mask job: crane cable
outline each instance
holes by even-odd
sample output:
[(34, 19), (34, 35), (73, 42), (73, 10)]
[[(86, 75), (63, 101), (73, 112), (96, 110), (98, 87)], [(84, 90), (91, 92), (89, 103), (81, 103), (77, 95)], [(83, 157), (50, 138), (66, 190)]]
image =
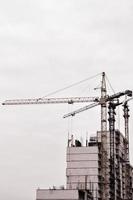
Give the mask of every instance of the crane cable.
[[(69, 118), (68, 119), (68, 125), (67, 130), (68, 128), (67, 132), (68, 130), (68, 139), (70, 139), (70, 137), (72, 134), (72, 123), (73, 117)], [(68, 104), (68, 112), (71, 112), (72, 110), (72, 108), (73, 104)]]
[(70, 85), (63, 88), (59, 89), (47, 94), (46, 95), (42, 97), (42, 99), (46, 97), (50, 96), (54, 94), (56, 94), (63, 91), (75, 86), (76, 86), (87, 81), (92, 79), (102, 74), (100, 73), (99, 73), (95, 75), (82, 80), (74, 83)]
[(106, 74), (106, 79), (108, 83), (109, 86), (114, 94), (115, 94), (115, 91), (112, 86), (111, 83), (108, 78)]
[[(82, 80), (74, 83), (70, 85), (54, 91), (47, 94), (40, 99), (42, 99), (49, 96), (53, 95), (68, 89), (78, 85), (87, 81), (93, 79), (98, 76), (102, 74), (100, 73), (99, 73), (95, 75)], [(73, 135), (73, 117), (69, 118), (71, 119), (68, 118), (68, 128), (67, 126), (68, 131), (67, 129), (68, 135), (68, 142), (70, 138), (70, 135)], [(69, 108), (72, 110), (72, 105), (71, 105), (71, 109), (70, 107), (70, 105), (68, 105), (68, 110)]]

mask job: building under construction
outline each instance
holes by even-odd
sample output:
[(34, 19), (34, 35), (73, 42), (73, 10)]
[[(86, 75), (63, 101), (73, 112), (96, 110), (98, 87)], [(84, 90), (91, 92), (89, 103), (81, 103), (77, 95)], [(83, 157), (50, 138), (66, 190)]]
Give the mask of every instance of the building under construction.
[[(81, 141), (74, 139), (73, 135), (68, 139), (67, 154), (66, 159), (67, 164), (66, 175), (66, 187), (61, 187), (59, 190), (55, 187), (51, 189), (37, 189), (36, 200), (133, 200), (133, 169), (130, 164), (129, 155), (129, 107), (128, 103), (132, 98), (132, 91), (128, 90), (121, 92), (116, 93), (112, 95), (108, 95), (106, 89), (106, 83), (105, 74), (103, 71), (102, 76), (101, 93), (101, 97), (80, 97), (66, 98), (32, 99), (12, 100), (8, 100), (3, 103), (3, 105), (12, 105), (35, 104), (58, 103), (69, 103), (69, 104), (81, 102), (94, 102), (89, 105), (67, 114), (64, 117), (74, 116), (76, 114), (83, 111), (99, 105), (101, 106), (101, 130), (96, 133), (95, 137), (90, 137), (89, 141), (86, 138), (86, 145), (83, 145)], [(116, 108), (120, 106), (124, 107), (123, 108), (124, 128), (124, 134), (115, 128)]]
[[(54, 200), (52, 199), (59, 200), (65, 199), (69, 200), (73, 199), (74, 200), (102, 200), (102, 191), (104, 187), (103, 182), (104, 177), (102, 175), (102, 162), (101, 139), (101, 132), (97, 132), (97, 137), (90, 137), (90, 140), (86, 142), (86, 146), (82, 146), (81, 142), (77, 140), (73, 143), (73, 141), (69, 142), (67, 149), (67, 158), (66, 181), (66, 188), (59, 189), (55, 188), (47, 190), (43, 189), (37, 189), (37, 200), (49, 200), (47, 199)], [(115, 143), (114, 141), (115, 161), (115, 174), (113, 175), (111, 170), (110, 155), (108, 158), (107, 178), (108, 180), (106, 187), (108, 193), (105, 199), (128, 200), (133, 200), (133, 170), (130, 164), (126, 160), (126, 150), (125, 145), (127, 142), (126, 138), (117, 129), (114, 133), (114, 137)], [(108, 148), (108, 156), (110, 153), (110, 135), (108, 131), (108, 140), (107, 144)]]
[[(86, 141), (86, 147), (79, 140), (74, 140), (73, 136), (68, 140), (67, 155), (66, 183), (66, 189), (60, 190), (54, 188), (53, 190), (45, 190), (41, 189), (37, 190), (37, 200), (60, 199), (65, 199), (69, 200), (73, 199), (84, 200), (133, 200), (133, 169), (129, 161), (129, 132), (128, 127), (129, 113), (128, 102), (127, 97), (132, 97), (132, 92), (128, 90), (115, 94), (111, 96), (107, 96), (106, 89), (105, 75), (104, 72), (102, 77), (101, 98), (101, 131), (97, 132), (96, 137), (90, 137), (90, 141)], [(115, 111), (116, 107), (121, 105), (122, 104), (124, 113), (125, 127), (125, 133), (123, 134), (118, 130), (115, 129)], [(85, 109), (81, 109), (78, 111), (74, 111), (73, 113), (69, 113), (67, 116), (75, 114)], [(109, 131), (107, 131), (107, 109), (108, 111)], [(126, 100), (122, 102), (118, 99), (123, 96), (126, 96)]]

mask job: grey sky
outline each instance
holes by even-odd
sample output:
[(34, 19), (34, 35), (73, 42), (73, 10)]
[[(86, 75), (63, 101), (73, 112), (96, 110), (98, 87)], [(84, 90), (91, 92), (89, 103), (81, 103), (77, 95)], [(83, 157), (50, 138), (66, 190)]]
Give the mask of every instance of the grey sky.
[[(106, 0), (30, 0), (6, 0), (0, 2), (0, 83), (0, 89), (1, 93), (0, 98), (1, 102), (6, 99), (41, 97), (50, 92), (85, 78), (99, 73), (103, 71), (107, 73), (115, 91), (121, 91), (125, 89), (133, 89), (132, 72), (133, 60), (132, 56), (133, 52), (133, 2), (130, 0), (114, 0), (110, 1)], [(1, 107), (0, 124), (1, 124), (0, 155), (1, 160), (0, 165), (0, 196), (2, 200), (8, 200), (9, 198), (15, 200), (30, 200), (35, 199), (35, 191), (37, 187), (43, 188), (55, 185), (60, 185), (65, 184), (65, 154), (69, 120), (62, 119), (63, 114), (67, 113), (71, 109), (66, 105), (40, 105), (36, 106), (27, 106)], [(95, 108), (78, 115), (73, 120), (73, 132), (78, 137), (84, 136), (88, 130), (89, 135), (94, 134), (99, 128), (99, 111)], [(93, 88), (100, 84), (100, 79), (98, 78), (75, 89), (66, 91), (57, 96), (68, 96), (79, 95), (88, 96), (99, 95), (99, 91), (93, 91)], [(133, 132), (132, 124), (133, 114), (131, 114), (131, 121), (130, 125), (131, 133)], [(133, 109), (132, 102), (130, 102), (132, 113)], [(133, 141), (131, 136), (131, 145)], [(133, 150), (131, 147), (131, 155)]]

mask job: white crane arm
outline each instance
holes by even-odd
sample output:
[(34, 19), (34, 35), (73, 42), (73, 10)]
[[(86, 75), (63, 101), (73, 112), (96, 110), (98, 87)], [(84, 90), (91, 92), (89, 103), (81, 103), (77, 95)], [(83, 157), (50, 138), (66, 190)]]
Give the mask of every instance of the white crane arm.
[(72, 116), (75, 116), (75, 114), (79, 113), (94, 107), (99, 105), (101, 103), (93, 103), (91, 104), (86, 106), (74, 111), (67, 114), (62, 117), (65, 118)]
[(22, 105), (37, 104), (51, 104), (66, 103), (70, 104), (77, 103), (95, 102), (99, 102), (101, 100), (97, 97), (70, 97), (66, 98), (43, 98), (27, 99), (19, 99), (11, 100), (7, 100), (2, 103), (2, 105)]

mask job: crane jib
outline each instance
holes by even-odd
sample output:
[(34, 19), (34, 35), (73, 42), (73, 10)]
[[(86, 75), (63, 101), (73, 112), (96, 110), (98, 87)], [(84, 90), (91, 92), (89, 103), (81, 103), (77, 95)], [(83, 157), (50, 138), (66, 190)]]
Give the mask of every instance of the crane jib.
[(4, 105), (24, 105), (29, 104), (27, 105), (32, 104), (51, 104), (66, 103), (70, 104), (77, 103), (94, 102), (98, 102), (101, 100), (97, 97), (69, 97), (67, 98), (46, 98), (30, 99), (21, 99), (11, 100), (7, 100), (1, 104)]

